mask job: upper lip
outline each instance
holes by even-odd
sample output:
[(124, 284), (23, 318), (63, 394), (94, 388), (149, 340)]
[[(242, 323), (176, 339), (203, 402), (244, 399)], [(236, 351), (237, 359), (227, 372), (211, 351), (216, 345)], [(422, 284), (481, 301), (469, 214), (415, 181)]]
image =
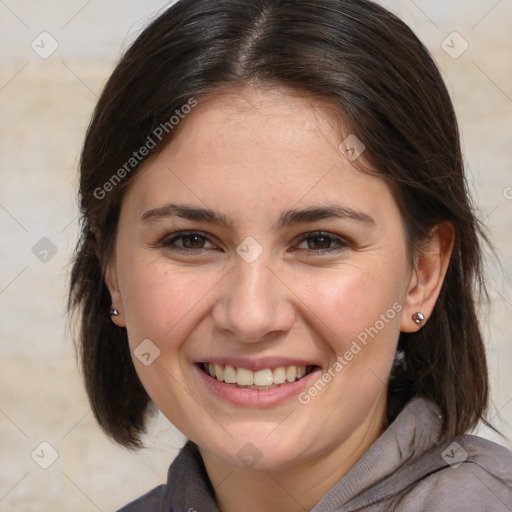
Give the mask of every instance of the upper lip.
[(298, 359), (294, 358), (277, 356), (270, 356), (258, 358), (236, 357), (228, 356), (224, 357), (216, 356), (202, 358), (196, 362), (199, 363), (216, 363), (220, 365), (229, 365), (235, 367), (239, 367), (255, 371), (268, 368), (274, 368), (292, 366), (319, 366), (318, 364), (312, 361)]

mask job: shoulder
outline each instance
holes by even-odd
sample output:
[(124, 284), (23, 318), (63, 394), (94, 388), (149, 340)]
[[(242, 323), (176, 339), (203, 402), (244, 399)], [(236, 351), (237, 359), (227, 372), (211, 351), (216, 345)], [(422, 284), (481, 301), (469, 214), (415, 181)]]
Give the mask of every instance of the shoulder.
[(162, 511), (167, 510), (165, 505), (166, 495), (166, 485), (160, 485), (119, 509), (118, 512), (133, 512)]
[(420, 499), (423, 505), (423, 512), (436, 512), (440, 510), (464, 510), (470, 512), (506, 512), (512, 510), (512, 451), (500, 445), (479, 437), (468, 435), (456, 441), (448, 442), (437, 448), (438, 455), (445, 462), (439, 467), (423, 477), (403, 499), (399, 510), (409, 510), (407, 502), (414, 503)]

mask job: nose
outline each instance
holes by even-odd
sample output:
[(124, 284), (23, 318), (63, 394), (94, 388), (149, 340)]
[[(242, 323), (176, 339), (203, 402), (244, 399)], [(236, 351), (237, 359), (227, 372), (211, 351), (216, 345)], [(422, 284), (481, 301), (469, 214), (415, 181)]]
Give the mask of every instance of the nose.
[(293, 326), (296, 314), (293, 305), (293, 293), (282, 280), (278, 270), (271, 265), (267, 258), (261, 256), (255, 262), (248, 263), (241, 258), (237, 257), (233, 267), (223, 280), (219, 298), (213, 309), (213, 318), (216, 329), (236, 341), (244, 343), (250, 343), (266, 341), (290, 330)]

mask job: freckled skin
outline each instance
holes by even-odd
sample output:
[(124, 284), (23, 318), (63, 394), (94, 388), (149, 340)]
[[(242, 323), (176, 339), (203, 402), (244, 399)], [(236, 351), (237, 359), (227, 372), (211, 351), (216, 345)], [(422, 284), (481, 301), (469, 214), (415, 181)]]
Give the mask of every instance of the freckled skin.
[[(388, 187), (382, 179), (357, 172), (339, 150), (341, 122), (327, 106), (298, 98), (285, 89), (245, 89), (204, 99), (183, 122), (173, 141), (135, 178), (122, 203), (116, 248), (108, 279), (114, 303), (121, 314), (113, 320), (127, 328), (131, 350), (148, 337), (161, 349), (160, 357), (148, 368), (135, 358), (134, 365), (149, 395), (171, 422), (199, 446), (213, 484), (231, 475), (215, 492), (222, 511), (236, 510), (236, 497), (244, 495), (249, 510), (297, 510), (297, 501), (309, 509), (348, 471), (386, 427), (386, 388), (400, 330), (409, 331), (417, 328), (409, 317), (420, 309), (427, 316), (433, 308), (444, 273), (442, 260), (437, 280), (420, 280), (408, 265), (401, 215)], [(404, 307), (307, 406), (294, 399), (269, 408), (243, 408), (220, 400), (204, 387), (192, 365), (206, 355), (267, 356), (288, 356), (316, 362), (325, 370), (349, 349), (354, 339), (397, 302)], [(371, 226), (348, 220), (330, 219), (274, 231), (274, 226), (281, 211), (334, 202), (369, 214), (376, 222)], [(201, 222), (172, 218), (145, 225), (139, 219), (144, 212), (169, 202), (211, 208), (234, 222), (233, 231)], [(342, 251), (317, 255), (300, 236), (315, 231), (328, 232), (351, 241)], [(174, 232), (196, 230), (207, 237), (202, 253), (186, 252), (181, 241), (167, 248), (150, 246)], [(249, 265), (236, 252), (236, 247), (249, 235), (263, 247), (262, 255)], [(262, 456), (257, 465), (248, 472), (236, 453), (250, 440)], [(269, 470), (289, 492), (285, 494), (267, 474)]]

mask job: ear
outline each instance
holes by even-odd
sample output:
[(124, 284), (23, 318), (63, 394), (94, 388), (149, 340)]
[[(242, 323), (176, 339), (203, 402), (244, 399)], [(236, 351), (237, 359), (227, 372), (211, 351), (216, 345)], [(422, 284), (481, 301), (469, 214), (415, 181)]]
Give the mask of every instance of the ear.
[[(126, 327), (121, 291), (120, 293), (118, 282), (115, 253), (107, 266), (105, 273), (105, 282), (111, 295), (112, 307), (119, 311), (119, 315), (111, 317), (112, 321), (117, 325), (121, 327)], [(101, 263), (101, 239), (99, 230), (95, 228), (91, 228), (91, 232), (95, 239), (96, 254)]]
[(115, 254), (108, 265), (105, 274), (105, 281), (110, 293), (112, 300), (112, 308), (114, 308), (120, 313), (116, 316), (112, 316), (111, 319), (117, 325), (121, 327), (126, 327), (122, 295), (119, 288)]
[(412, 273), (404, 306), (404, 313), (402, 317), (401, 332), (416, 332), (421, 328), (412, 318), (415, 313), (420, 312), (424, 315), (426, 322), (432, 313), (441, 289), (449, 263), (454, 243), (455, 233), (453, 225), (447, 221), (443, 221), (432, 228), (430, 236), (421, 247), (421, 251), (415, 258), (415, 266)]

